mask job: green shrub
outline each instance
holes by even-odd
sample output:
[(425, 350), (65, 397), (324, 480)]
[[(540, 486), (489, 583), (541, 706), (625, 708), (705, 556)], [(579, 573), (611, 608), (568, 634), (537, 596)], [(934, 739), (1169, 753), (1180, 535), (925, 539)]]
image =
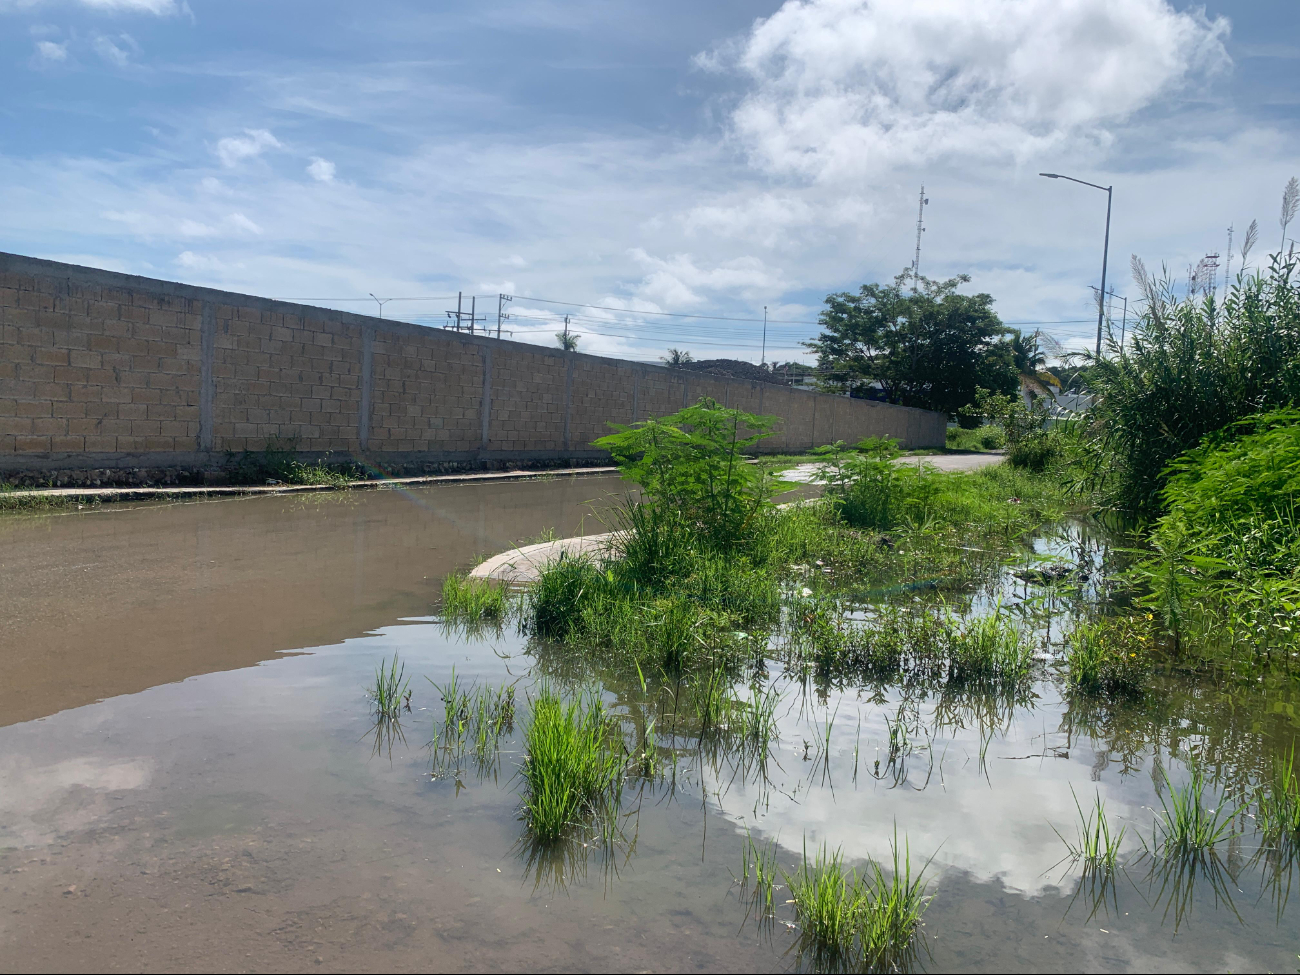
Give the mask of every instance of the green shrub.
[(986, 423), (973, 428), (949, 427), (946, 434), (946, 446), (954, 450), (978, 450), (991, 451), (1004, 449), (1006, 445), (1006, 433), (1000, 425)]
[(761, 466), (747, 463), (746, 452), (771, 433), (777, 419), (725, 408), (705, 397), (696, 404), (668, 416), (629, 425), (611, 424), (617, 432), (594, 441), (594, 445), (610, 452), (625, 478), (641, 486), (646, 504), (669, 513), (693, 533), (699, 544), (724, 552), (743, 548), (758, 530), (762, 515), (778, 485)]
[(1300, 413), (1289, 411), (1248, 418), (1207, 436), (1201, 445), (1171, 462), (1162, 498), (1167, 511), (1156, 530), (1166, 529), (1178, 519), (1198, 541), (1207, 541), (1214, 555), (1228, 558), (1239, 576), (1265, 572), (1291, 576), (1300, 566), (1300, 533), (1297, 529), (1297, 502), (1300, 498)]
[(1106, 358), (1092, 362), (1088, 377), (1089, 391), (1097, 398), (1085, 417), (1087, 431), (1081, 456), (1090, 482), (1106, 505), (1131, 517), (1152, 518), (1162, 513), (1171, 460), (1200, 445), (1205, 436), (1256, 413), (1293, 407), (1300, 402), (1300, 284), (1295, 279), (1297, 260), (1275, 256), (1267, 272), (1244, 275), (1218, 295), (1177, 298), (1171, 281), (1143, 280), (1146, 304), (1122, 352), (1113, 343)]
[(1154, 642), (1150, 618), (1144, 615), (1105, 617), (1091, 623), (1081, 623), (1070, 633), (1066, 663), (1067, 680), (1070, 686), (1084, 693), (1114, 696), (1143, 694), (1150, 681), (1152, 670), (1151, 656)]

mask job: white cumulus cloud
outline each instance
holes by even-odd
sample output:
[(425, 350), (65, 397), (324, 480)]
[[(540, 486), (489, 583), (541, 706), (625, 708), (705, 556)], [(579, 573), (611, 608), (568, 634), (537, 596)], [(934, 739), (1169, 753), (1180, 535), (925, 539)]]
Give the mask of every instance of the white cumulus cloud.
[(629, 255), (648, 272), (637, 289), (638, 296), (661, 307), (685, 307), (699, 304), (705, 300), (699, 291), (750, 294), (773, 293), (782, 287), (778, 277), (756, 257), (748, 256), (735, 259), (710, 268), (701, 268), (690, 254), (679, 254), (667, 259), (655, 257), (640, 248), (632, 248)]
[(1230, 64), (1224, 45), (1230, 27), (1225, 19), (1208, 20), (1202, 10), (1176, 11), (1164, 0), (789, 0), (773, 16), (757, 22), (747, 36), (696, 60), (706, 70), (737, 70), (751, 85), (731, 116), (732, 132), (759, 166), (770, 172), (833, 181), (941, 159), (1022, 160), (1077, 139), (1106, 142), (1106, 124), (1124, 121), (1166, 95)]
[(244, 135), (227, 137), (220, 140), (217, 145), (216, 152), (223, 165), (232, 168), (245, 159), (256, 157), (269, 148), (279, 148), (281, 144), (272, 133), (264, 129), (246, 129)]
[(67, 58), (67, 44), (42, 40), (35, 43), (37, 55), (41, 60), (51, 62), (64, 62)]
[(336, 164), (320, 157), (313, 157), (311, 162), (306, 168), (307, 173), (314, 179), (321, 182), (332, 182), (336, 174)]

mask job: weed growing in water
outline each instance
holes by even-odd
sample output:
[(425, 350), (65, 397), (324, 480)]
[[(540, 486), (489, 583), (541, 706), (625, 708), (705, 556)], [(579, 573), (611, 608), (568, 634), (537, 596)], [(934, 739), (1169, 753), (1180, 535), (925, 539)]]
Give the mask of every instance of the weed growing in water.
[(410, 701), (409, 678), (404, 677), (404, 664), (399, 665), (398, 656), (395, 654), (390, 664), (383, 660), (377, 669), (374, 683), (368, 692), (378, 717), (392, 720), (398, 718), (403, 708), (410, 711)]
[(824, 846), (810, 863), (805, 847), (801, 864), (793, 875), (785, 873), (801, 930), (800, 953), (810, 960), (816, 969), (856, 971), (903, 968), (916, 950), (915, 934), (930, 900), (923, 876), (929, 862), (913, 877), (906, 840), (901, 854), (896, 835), (891, 845), (893, 873), (887, 877), (879, 863), (869, 860), (864, 877), (845, 867), (840, 849), (830, 854)]
[(1215, 808), (1207, 808), (1204, 801), (1204, 779), (1198, 768), (1193, 771), (1190, 781), (1181, 787), (1175, 787), (1165, 772), (1165, 780), (1168, 796), (1161, 796), (1162, 814), (1156, 822), (1153, 845), (1160, 856), (1170, 858), (1197, 854), (1210, 849), (1230, 834), (1233, 818), (1240, 807), (1231, 804), (1226, 795), (1221, 795)]
[(775, 891), (779, 886), (776, 882), (779, 875), (777, 860), (778, 847), (774, 840), (760, 847), (747, 830), (742, 849), (742, 867), (740, 876), (736, 879), (740, 887), (742, 897), (748, 901), (747, 917), (754, 916), (761, 928), (769, 929), (775, 917)]
[(1260, 789), (1257, 800), (1259, 829), (1267, 836), (1275, 841), (1300, 839), (1300, 779), (1295, 770), (1295, 749), (1294, 744), (1285, 758), (1274, 757), (1272, 773), (1269, 783)]
[(1116, 866), (1119, 851), (1127, 828), (1122, 826), (1118, 833), (1112, 836), (1109, 823), (1106, 816), (1104, 803), (1098, 792), (1093, 807), (1086, 814), (1071, 788), (1080, 822), (1076, 827), (1077, 839), (1073, 843), (1053, 828), (1069, 850), (1069, 858), (1077, 862), (1081, 861), (1088, 867), (1111, 870)]
[(1018, 685), (1029, 677), (1033, 664), (1033, 650), (1017, 627), (1004, 616), (1000, 606), (993, 613), (976, 618), (961, 629), (951, 626), (948, 652), (949, 660), (948, 683), (955, 684)]
[(436, 720), (430, 747), (433, 758), (433, 776), (459, 772), (467, 753), (481, 777), (495, 771), (499, 757), (500, 738), (512, 733), (515, 714), (515, 685), (480, 687), (476, 685), (465, 686), (459, 680), (453, 667), (449, 680), (443, 685), (431, 683), (442, 699), (444, 706), (444, 717), (440, 728)]
[(1084, 693), (1114, 696), (1141, 696), (1145, 691), (1152, 674), (1151, 657), (1153, 638), (1149, 621), (1145, 617), (1131, 616), (1104, 617), (1091, 623), (1079, 623), (1067, 638), (1069, 647), (1066, 663), (1067, 682), (1072, 688)]
[(461, 573), (451, 573), (444, 580), (442, 588), (442, 612), (445, 619), (463, 622), (475, 622), (483, 620), (500, 620), (506, 615), (508, 604), (506, 589), (502, 585), (487, 580), (471, 578)]
[(565, 704), (552, 690), (543, 686), (532, 706), (532, 722), (525, 735), (527, 752), (521, 771), (526, 787), (523, 802), (525, 818), (532, 834), (543, 842), (557, 839), (572, 827), (582, 824), (606, 802), (617, 809), (616, 797), (621, 786), (624, 769), (623, 746), (594, 695)]

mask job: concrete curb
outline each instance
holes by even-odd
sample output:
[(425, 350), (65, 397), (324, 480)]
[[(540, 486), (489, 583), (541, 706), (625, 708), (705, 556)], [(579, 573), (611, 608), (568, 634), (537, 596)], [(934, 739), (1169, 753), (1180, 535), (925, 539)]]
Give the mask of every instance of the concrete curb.
[(288, 485), (138, 487), (116, 488), (59, 488), (15, 490), (0, 494), (0, 504), (6, 499), (31, 499), (54, 498), (65, 500), (81, 499), (104, 502), (153, 499), (272, 495), (356, 489), (373, 489), (445, 483), (524, 480), (563, 475), (569, 476), (617, 473), (616, 466), (455, 474), (372, 480), (351, 481), (341, 485)]

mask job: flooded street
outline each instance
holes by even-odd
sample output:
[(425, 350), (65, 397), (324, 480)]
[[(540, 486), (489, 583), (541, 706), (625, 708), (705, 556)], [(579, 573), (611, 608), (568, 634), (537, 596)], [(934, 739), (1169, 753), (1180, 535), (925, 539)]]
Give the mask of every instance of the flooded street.
[[(659, 731), (671, 767), (663, 777), (624, 785), (619, 836), (573, 841), (559, 859), (531, 859), (519, 817), (520, 727), (502, 740), (498, 765), (431, 776), (430, 740), (442, 705), (432, 684), (451, 678), (519, 687), (521, 710), (536, 679), (596, 687), (615, 714), (635, 715), (640, 690), (505, 628), (469, 636), (435, 618), (442, 576), (552, 531), (558, 536), (606, 531), (586, 502), (620, 490), (615, 477), (582, 478), (104, 509), (0, 518), (0, 970), (392, 970), (783, 971), (801, 967), (781, 889), (775, 925), (756, 924), (736, 883), (745, 836), (778, 844), (778, 862), (790, 870), (803, 847), (840, 846), (850, 861), (887, 857), (895, 828), (934, 883), (918, 968), (937, 971), (1116, 971), (1291, 970), (1299, 950), (1289, 859), (1259, 856), (1244, 814), (1236, 838), (1189, 872), (1174, 874), (1143, 854), (1164, 779), (1186, 780), (1182, 755), (1197, 754), (1214, 788), (1241, 789), (1291, 746), (1298, 697), (1288, 685), (1231, 691), (1164, 674), (1150, 700), (1130, 706), (1088, 706), (1066, 699), (1047, 669), (1031, 688), (1008, 695), (829, 685), (772, 667), (753, 679), (780, 692), (778, 740), (763, 763)], [(1097, 886), (1063, 860), (1078, 814), (1098, 793), (1129, 832), (1114, 883)], [(396, 653), (412, 678), (412, 708), (396, 734), (376, 736), (365, 688)], [(1035, 591), (1004, 578), (981, 596), (1033, 601)]]

